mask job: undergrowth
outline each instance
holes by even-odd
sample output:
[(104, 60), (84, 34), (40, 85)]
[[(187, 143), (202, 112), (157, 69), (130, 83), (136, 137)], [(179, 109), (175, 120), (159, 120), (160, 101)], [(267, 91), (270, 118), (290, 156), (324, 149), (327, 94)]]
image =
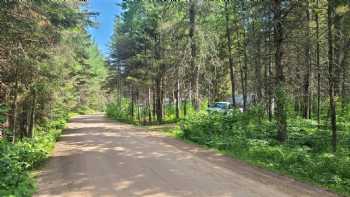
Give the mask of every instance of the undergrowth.
[(265, 118), (260, 109), (253, 107), (250, 111), (243, 113), (235, 111), (226, 115), (218, 114), (209, 114), (205, 112), (201, 112), (193, 115), (185, 119), (180, 123), (181, 131), (175, 129), (177, 137), (213, 148), (217, 149), (236, 158), (247, 161), (250, 163), (295, 177), (295, 178), (323, 186), (344, 195), (350, 195), (350, 136), (349, 123), (345, 121), (339, 124), (339, 136), (338, 151), (335, 153), (331, 152), (331, 133), (327, 128), (326, 121), (318, 129), (316, 121), (293, 117), (289, 119), (288, 131), (289, 137), (286, 143), (279, 143), (276, 139), (276, 129), (274, 121), (270, 122)]
[(53, 148), (56, 141), (70, 116), (66, 115), (54, 120), (48, 121), (35, 129), (35, 137), (23, 139), (14, 144), (11, 143), (4, 139), (0, 139), (0, 196), (5, 197), (26, 197), (32, 196), (36, 189), (34, 179), (31, 175), (31, 170), (36, 167), (48, 157), (50, 152)]

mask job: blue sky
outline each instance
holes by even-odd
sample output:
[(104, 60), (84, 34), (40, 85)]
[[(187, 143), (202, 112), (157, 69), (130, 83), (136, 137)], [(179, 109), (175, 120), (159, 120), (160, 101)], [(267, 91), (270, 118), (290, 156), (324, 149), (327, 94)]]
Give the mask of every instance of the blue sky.
[(115, 17), (116, 16), (120, 14), (121, 10), (116, 4), (121, 2), (123, 0), (88, 0), (88, 9), (93, 12), (99, 12), (99, 16), (95, 17), (98, 24), (98, 28), (89, 28), (88, 30), (90, 34), (91, 34), (98, 45), (99, 48), (102, 53), (106, 56), (108, 53), (108, 43), (113, 32), (113, 25)]

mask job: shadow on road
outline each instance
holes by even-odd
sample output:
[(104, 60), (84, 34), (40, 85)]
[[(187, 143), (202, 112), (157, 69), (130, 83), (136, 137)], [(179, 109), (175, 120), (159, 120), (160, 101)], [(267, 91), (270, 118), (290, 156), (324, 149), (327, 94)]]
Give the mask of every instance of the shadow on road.
[(91, 116), (82, 116), (73, 119), (58, 142), (53, 155), (38, 175), (39, 189), (37, 196), (155, 196), (272, 196), (280, 197), (287, 196), (333, 196), (329, 193), (297, 182), (287, 178), (275, 175), (247, 165), (194, 145), (188, 145), (180, 141), (125, 124), (115, 123), (98, 114)]

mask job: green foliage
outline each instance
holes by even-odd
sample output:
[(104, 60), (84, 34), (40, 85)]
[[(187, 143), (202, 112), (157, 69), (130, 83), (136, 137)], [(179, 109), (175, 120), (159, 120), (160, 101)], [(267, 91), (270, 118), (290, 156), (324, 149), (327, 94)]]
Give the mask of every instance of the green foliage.
[(130, 111), (130, 103), (127, 99), (123, 99), (118, 103), (111, 103), (107, 105), (106, 111), (106, 115), (110, 118), (120, 121), (131, 122), (133, 122), (133, 120), (131, 120)]
[(35, 191), (35, 182), (33, 178), (30, 174), (30, 170), (37, 166), (48, 157), (49, 152), (53, 149), (55, 142), (59, 136), (67, 120), (65, 116), (55, 120), (49, 121), (35, 130), (36, 134), (35, 138), (27, 138), (20, 141), (15, 144), (10, 143), (5, 140), (0, 140), (0, 196), (16, 196), (20, 197), (25, 196), (31, 196)]
[[(106, 113), (107, 117), (120, 121), (135, 124), (158, 124), (152, 114), (152, 108), (151, 111), (152, 120), (153, 121), (149, 122), (149, 109), (147, 105), (140, 105), (134, 104), (133, 108), (134, 112), (134, 115), (131, 114), (132, 108), (132, 104), (129, 98), (121, 98), (118, 102), (110, 103), (106, 105)], [(163, 110), (163, 119), (162, 123), (174, 123), (180, 121), (176, 117), (176, 112), (174, 104), (169, 103), (164, 105)], [(187, 112), (186, 116), (191, 116), (196, 113), (191, 103), (186, 103)], [(181, 112), (179, 113), (180, 119), (185, 116), (184, 115), (182, 110), (184, 106), (183, 102), (179, 107)], [(204, 110), (207, 106), (207, 102), (203, 102), (201, 105), (201, 109)]]
[[(350, 157), (349, 155), (350, 151), (348, 142), (343, 143), (339, 142), (339, 151), (336, 153), (331, 153), (330, 135), (330, 130), (317, 129), (317, 122), (313, 120), (307, 120), (300, 118), (289, 119), (288, 131), (289, 137), (285, 143), (281, 144), (277, 140), (275, 123), (267, 121), (261, 113), (261, 107), (254, 107), (247, 112), (243, 113), (236, 111), (226, 115), (218, 114), (209, 114), (202, 112), (193, 115), (183, 120), (180, 125), (182, 130), (182, 137), (191, 141), (221, 150), (235, 157), (266, 168), (289, 174), (300, 179), (310, 181), (314, 183), (322, 185), (344, 194), (350, 194)], [(344, 130), (343, 139), (350, 139), (350, 130)]]

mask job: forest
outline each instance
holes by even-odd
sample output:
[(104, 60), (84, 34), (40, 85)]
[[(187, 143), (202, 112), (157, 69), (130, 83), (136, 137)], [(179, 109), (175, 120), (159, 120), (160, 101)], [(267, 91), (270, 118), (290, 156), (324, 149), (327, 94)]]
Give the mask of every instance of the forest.
[[(74, 114), (84, 114), (105, 111), (107, 117), (123, 122), (139, 125), (175, 124), (171, 131), (178, 139), (212, 148), (232, 157), (272, 171), (290, 176), (296, 179), (323, 187), (342, 195), (350, 195), (350, 0), (245, 0), (209, 1), (199, 0), (177, 1), (151, 1), (123, 0), (119, 5), (123, 13), (115, 17), (113, 34), (109, 44), (109, 54), (105, 58), (86, 29), (97, 25), (92, 18), (98, 14), (82, 8), (82, 2), (73, 0), (0, 1), (0, 184), (0, 196), (31, 196), (35, 190), (35, 182), (30, 172), (47, 158), (66, 123)], [(210, 113), (206, 111), (208, 105), (221, 101), (230, 102), (234, 108), (227, 113)]]
[(81, 9), (81, 3), (74, 1), (67, 1), (37, 0), (35, 1), (0, 1), (0, 135), (0, 196), (30, 196), (35, 190), (34, 180), (29, 171), (40, 164), (47, 157), (66, 122), (73, 113), (86, 113), (102, 109), (106, 101), (103, 96), (105, 91), (101, 90), (108, 73), (105, 61), (97, 46), (86, 31), (86, 27), (94, 25), (92, 18), (96, 13), (90, 13)]
[[(114, 21), (114, 31), (110, 45), (108, 87), (115, 97), (113, 102), (107, 105), (107, 115), (117, 120), (146, 125), (178, 122), (179, 127), (175, 133), (179, 138), (214, 148), (245, 161), (266, 168), (349, 195), (350, 181), (350, 123), (350, 66), (350, 2), (345, 0), (283, 0), (261, 1), (256, 0), (242, 1), (210, 1), (190, 0), (173, 2), (147, 1), (124, 1), (120, 4), (124, 12)], [(230, 101), (234, 109), (228, 115), (206, 113), (207, 105), (219, 101)]]

